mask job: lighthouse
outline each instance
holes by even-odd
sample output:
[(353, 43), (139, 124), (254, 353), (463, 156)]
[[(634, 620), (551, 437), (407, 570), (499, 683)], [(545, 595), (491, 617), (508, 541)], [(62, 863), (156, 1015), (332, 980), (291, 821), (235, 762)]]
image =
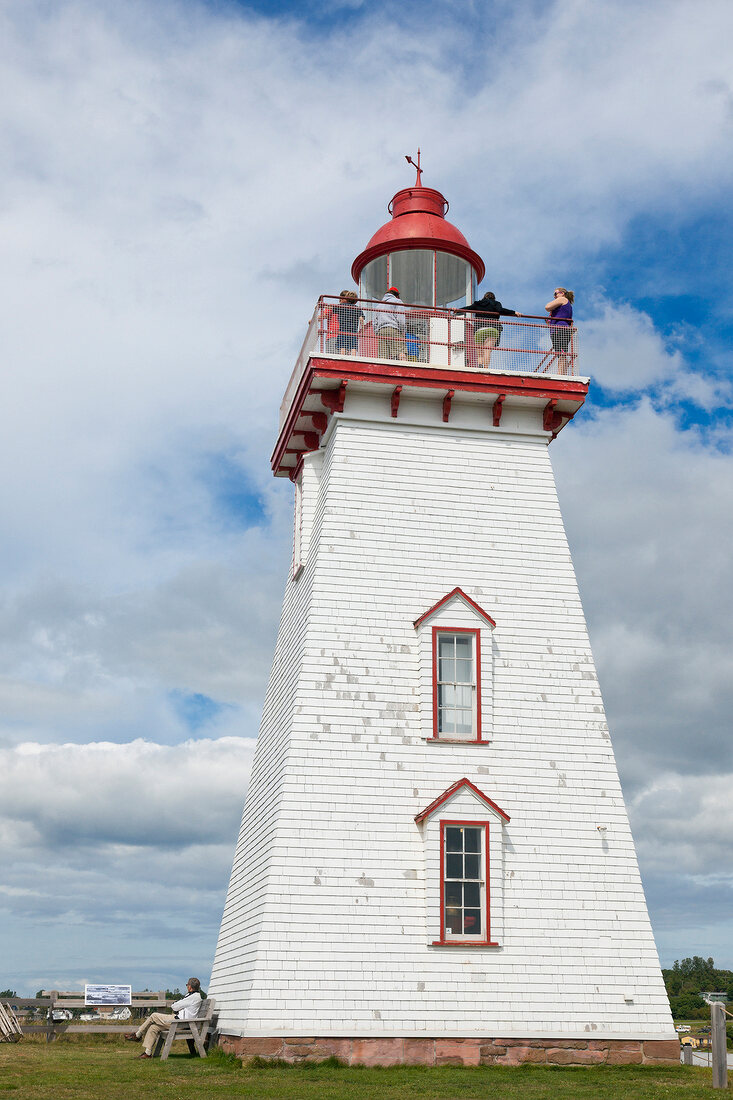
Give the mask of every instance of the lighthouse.
[[(582, 407), (589, 386), (578, 329), (572, 326), (560, 356), (542, 317), (484, 319), (467, 311), (485, 274), (484, 262), (448, 217), (442, 193), (423, 184), (419, 167), (415, 184), (396, 193), (388, 219), (353, 262), (358, 301), (322, 297), (316, 305), (281, 407), (272, 468), (294, 488), (294, 535), (277, 642), (210, 983), (222, 1045), (242, 1056), (316, 1060), (335, 1055), (351, 1064), (678, 1062), (679, 1048), (667, 1001), (553, 476), (548, 448)], [(487, 323), (492, 330), (490, 357), (485, 352)], [(393, 335), (380, 340), (386, 319)]]

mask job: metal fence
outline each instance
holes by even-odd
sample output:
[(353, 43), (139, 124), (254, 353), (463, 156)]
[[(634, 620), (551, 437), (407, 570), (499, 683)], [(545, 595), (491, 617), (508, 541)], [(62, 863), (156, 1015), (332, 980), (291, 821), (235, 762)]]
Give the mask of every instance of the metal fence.
[(574, 325), (553, 324), (545, 317), (499, 318), (447, 309), (434, 309), (406, 304), (397, 307), (383, 302), (359, 300), (350, 305), (324, 295), (319, 302), (309, 333), (311, 341), (310, 354), (425, 363), (429, 366), (474, 370), (562, 375), (577, 375), (578, 333)]
[(310, 357), (315, 355), (333, 358), (356, 358), (379, 361), (409, 361), (435, 368), (565, 376), (578, 375), (579, 330), (573, 325), (554, 325), (547, 317), (495, 318), (449, 309), (434, 309), (408, 304), (392, 307), (382, 301), (358, 300), (349, 306), (336, 297), (322, 296), (316, 305), (281, 407), (281, 425)]

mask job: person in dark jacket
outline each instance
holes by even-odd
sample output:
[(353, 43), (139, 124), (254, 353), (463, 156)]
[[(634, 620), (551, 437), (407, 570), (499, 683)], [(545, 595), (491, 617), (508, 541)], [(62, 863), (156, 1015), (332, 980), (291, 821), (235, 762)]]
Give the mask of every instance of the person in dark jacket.
[(457, 312), (467, 312), (475, 315), (473, 339), (478, 350), (477, 365), (485, 369), (489, 367), (492, 351), (498, 346), (502, 331), (502, 326), (499, 320), (500, 315), (522, 317), (521, 313), (503, 307), (501, 302), (497, 300), (493, 292), (487, 291), (482, 298), (465, 307), (460, 308)]

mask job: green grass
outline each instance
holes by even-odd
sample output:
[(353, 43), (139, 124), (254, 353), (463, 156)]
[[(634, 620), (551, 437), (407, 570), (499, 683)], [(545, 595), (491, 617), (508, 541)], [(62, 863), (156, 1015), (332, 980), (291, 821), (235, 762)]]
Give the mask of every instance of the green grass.
[[(68, 1036), (48, 1045), (38, 1036), (15, 1045), (0, 1045), (0, 1100), (136, 1100), (227, 1100), (240, 1097), (255, 1100), (472, 1100), (519, 1098), (523, 1100), (619, 1100), (627, 1097), (639, 1100), (711, 1099), (711, 1070), (688, 1067), (522, 1067), (515, 1069), (496, 1067), (399, 1067), (380, 1069), (336, 1065), (243, 1065), (234, 1057), (215, 1050), (207, 1060), (189, 1057), (184, 1045), (165, 1062), (138, 1060), (139, 1049), (115, 1036), (104, 1037)], [(727, 1094), (733, 1093), (733, 1080)]]

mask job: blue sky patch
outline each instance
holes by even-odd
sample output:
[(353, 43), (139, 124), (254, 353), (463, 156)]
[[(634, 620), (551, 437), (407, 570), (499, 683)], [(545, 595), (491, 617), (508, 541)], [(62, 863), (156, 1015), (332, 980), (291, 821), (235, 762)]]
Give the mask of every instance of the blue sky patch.
[(172, 705), (177, 715), (187, 726), (193, 732), (197, 732), (203, 727), (211, 723), (226, 710), (234, 709), (233, 704), (221, 703), (202, 693), (186, 693), (179, 691), (172, 691), (169, 696)]
[(217, 515), (223, 526), (228, 529), (241, 530), (261, 525), (266, 521), (266, 512), (263, 497), (251, 486), (244, 465), (228, 454), (219, 453), (206, 456), (203, 460), (199, 475), (209, 493)]

